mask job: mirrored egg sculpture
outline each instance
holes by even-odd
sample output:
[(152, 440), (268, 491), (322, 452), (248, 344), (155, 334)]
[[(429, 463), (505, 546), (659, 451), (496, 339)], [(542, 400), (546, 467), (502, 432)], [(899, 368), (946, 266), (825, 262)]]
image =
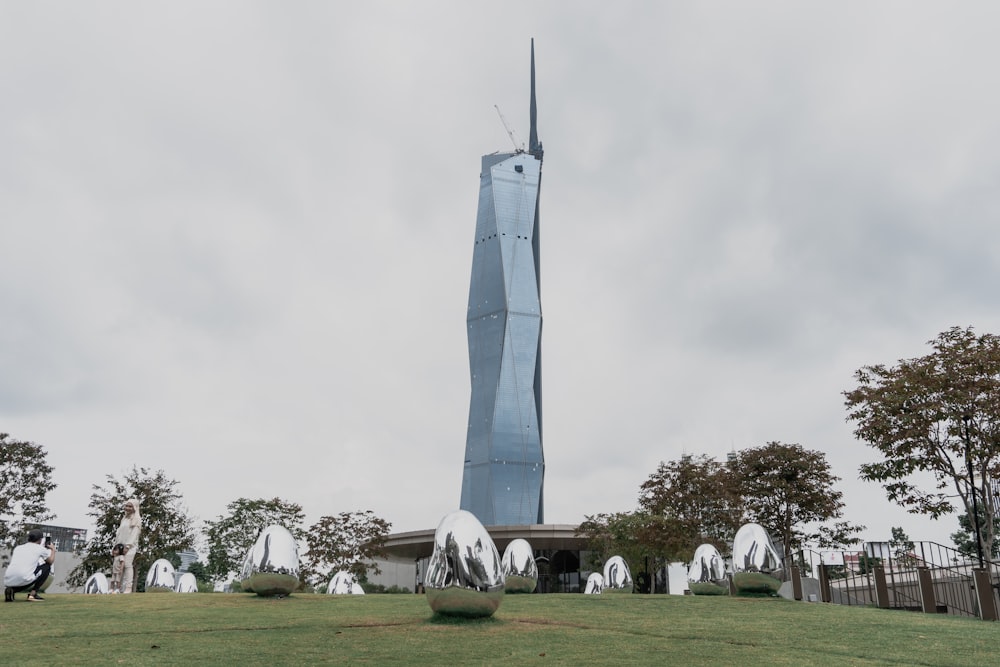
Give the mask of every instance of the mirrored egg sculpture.
[(197, 581), (195, 575), (189, 572), (186, 572), (179, 575), (175, 588), (175, 592), (180, 593), (197, 593), (198, 591)]
[(603, 575), (604, 581), (603, 592), (631, 593), (633, 589), (633, 581), (627, 564), (621, 556), (613, 556), (605, 562)]
[(105, 594), (109, 593), (109, 583), (105, 574), (99, 572), (91, 575), (86, 581), (84, 587), (84, 594)]
[(353, 574), (343, 570), (336, 573), (329, 583), (327, 589), (327, 594), (348, 595), (364, 595), (364, 590), (356, 580)]
[(695, 595), (725, 595), (729, 593), (728, 582), (725, 581), (726, 574), (724, 560), (715, 546), (710, 544), (702, 544), (697, 548), (687, 571), (688, 589)]
[(167, 560), (162, 558), (155, 561), (151, 566), (147, 574), (145, 585), (145, 592), (173, 592), (175, 584), (175, 570), (173, 565)]
[(586, 583), (584, 593), (587, 594), (601, 594), (604, 586), (604, 578), (602, 574), (595, 572), (589, 575)]
[(688, 570), (688, 583), (708, 583), (725, 579), (725, 565), (724, 560), (716, 547), (710, 544), (702, 544), (696, 550)]
[(299, 584), (299, 565), (298, 546), (295, 539), (287, 529), (279, 525), (271, 525), (262, 530), (244, 562), (243, 570), (241, 574), (241, 586), (244, 591), (253, 592), (260, 596), (285, 596), (291, 594)]
[(780, 569), (781, 561), (765, 529), (758, 524), (750, 523), (741, 527), (734, 538), (733, 551), (733, 586), (738, 594), (762, 594), (777, 595), (782, 581), (771, 575)]
[(428, 602), (434, 612), (445, 615), (472, 617), (487, 617), (492, 615), (500, 605), (504, 594), (504, 579), (500, 556), (490, 535), (474, 515), (466, 510), (459, 510), (444, 516), (436, 530), (432, 554), (429, 559), (424, 583)]
[(537, 585), (538, 571), (530, 543), (523, 539), (519, 538), (511, 541), (504, 551), (502, 559), (502, 567), (505, 579), (505, 593), (530, 593), (534, 591)]
[(770, 572), (781, 568), (781, 561), (765, 529), (757, 523), (749, 523), (742, 526), (737, 532), (734, 538), (733, 549), (733, 571), (738, 572)]

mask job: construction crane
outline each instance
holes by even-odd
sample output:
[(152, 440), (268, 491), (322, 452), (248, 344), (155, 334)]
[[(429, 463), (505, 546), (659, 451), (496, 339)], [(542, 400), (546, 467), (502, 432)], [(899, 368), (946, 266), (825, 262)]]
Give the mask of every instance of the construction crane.
[(520, 153), (524, 152), (524, 144), (522, 143), (519, 145), (514, 132), (510, 127), (501, 111), (497, 105), (494, 105), (495, 108), (503, 125), (511, 140), (515, 150), (515, 152)]

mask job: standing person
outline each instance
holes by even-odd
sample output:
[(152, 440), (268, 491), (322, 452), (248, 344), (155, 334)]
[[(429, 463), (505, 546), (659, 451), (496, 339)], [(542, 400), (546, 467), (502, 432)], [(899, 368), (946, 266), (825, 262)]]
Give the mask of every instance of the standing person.
[(116, 546), (113, 552), (113, 564), (111, 588), (111, 593), (131, 593), (134, 581), (134, 561), (139, 541), (141, 526), (139, 507), (138, 501), (133, 498), (126, 501), (124, 505), (124, 514), (116, 534)]
[(27, 542), (16, 547), (13, 551), (3, 581), (5, 588), (5, 602), (12, 602), (16, 592), (29, 591), (27, 601), (43, 601), (38, 592), (50, 575), (55, 556), (55, 547), (49, 541), (45, 546), (41, 544), (43, 533), (38, 529), (32, 529), (27, 535)]

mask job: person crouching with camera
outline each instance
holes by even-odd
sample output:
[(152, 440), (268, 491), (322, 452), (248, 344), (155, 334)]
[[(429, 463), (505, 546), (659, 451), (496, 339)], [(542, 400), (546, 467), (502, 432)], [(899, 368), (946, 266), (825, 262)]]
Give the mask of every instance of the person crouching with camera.
[(27, 542), (17, 546), (13, 551), (3, 581), (5, 588), (5, 602), (13, 602), (16, 592), (28, 591), (27, 601), (42, 601), (39, 591), (50, 575), (55, 556), (55, 548), (49, 540), (42, 546), (43, 532), (37, 528), (28, 532)]

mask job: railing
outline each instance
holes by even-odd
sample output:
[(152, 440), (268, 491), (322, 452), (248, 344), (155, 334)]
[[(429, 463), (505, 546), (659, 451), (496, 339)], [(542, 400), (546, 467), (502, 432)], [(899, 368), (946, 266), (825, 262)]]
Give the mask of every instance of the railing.
[(818, 576), (821, 600), (838, 604), (876, 606), (883, 608), (949, 614), (997, 620), (1000, 603), (1000, 563), (985, 561), (982, 568), (956, 549), (931, 542), (916, 542), (903, 548), (887, 542), (868, 542), (860, 552), (817, 552), (806, 549), (798, 553), (798, 562)]

